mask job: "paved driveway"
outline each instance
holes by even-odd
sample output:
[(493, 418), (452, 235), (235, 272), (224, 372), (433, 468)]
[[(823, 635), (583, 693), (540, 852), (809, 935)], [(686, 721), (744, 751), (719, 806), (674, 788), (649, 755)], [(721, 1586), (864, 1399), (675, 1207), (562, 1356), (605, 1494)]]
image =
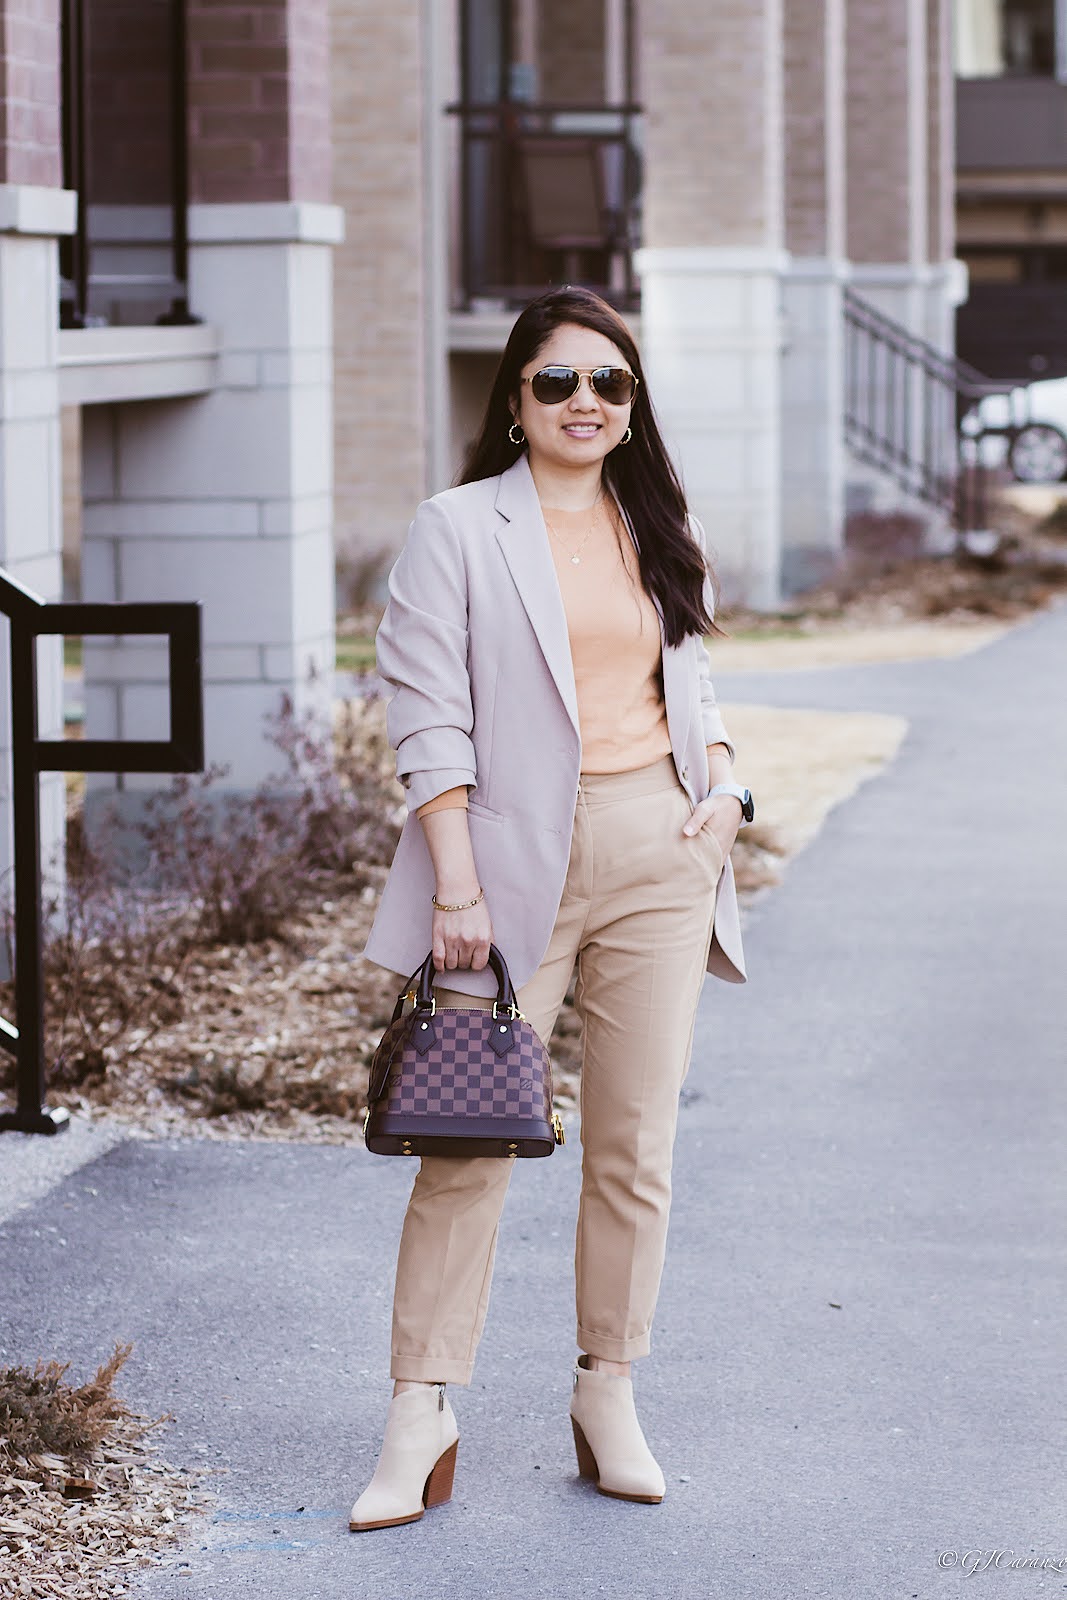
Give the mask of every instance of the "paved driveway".
[(413, 1526), (358, 1537), (346, 1533), (346, 1510), (372, 1469), (385, 1410), (390, 1274), (411, 1169), (350, 1150), (256, 1144), (125, 1142), (73, 1173), (0, 1227), (4, 1353), (26, 1359), (54, 1351), (89, 1366), (117, 1336), (136, 1341), (125, 1391), (142, 1408), (173, 1411), (172, 1459), (220, 1466), (220, 1510), (171, 1568), (138, 1579), (137, 1595), (175, 1600), (526, 1596), (634, 1600), (794, 1597), (919, 1600), (961, 1593), (1064, 1594), (1067, 1571), (965, 1573), (970, 1551), (1067, 1558), (1064, 1451), (1067, 922), (1067, 608), (1034, 619), (975, 656), (946, 661), (721, 681), (722, 697), (903, 713), (911, 725), (897, 763), (839, 810), (749, 920), (749, 986), (706, 984), (680, 1128), (669, 1258), (651, 1358), (638, 1367), (639, 1407), (669, 1483), (660, 1508), (607, 1501), (577, 1479), (567, 1419), (573, 1327), (570, 1261), (579, 1172), (577, 1139), (546, 1162), (520, 1163), (505, 1216), (489, 1323), (472, 1389), (453, 1391), (462, 1433), (454, 1503)]

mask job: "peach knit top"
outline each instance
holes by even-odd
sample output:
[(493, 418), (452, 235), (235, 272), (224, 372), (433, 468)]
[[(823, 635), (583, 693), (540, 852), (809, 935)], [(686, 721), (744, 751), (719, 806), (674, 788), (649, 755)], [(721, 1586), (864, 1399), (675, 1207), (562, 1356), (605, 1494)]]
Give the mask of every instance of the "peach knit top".
[[(582, 749), (581, 771), (593, 774), (630, 770), (652, 763), (671, 752), (663, 693), (661, 641), (658, 612), (640, 582), (637, 552), (613, 500), (605, 494), (594, 512), (544, 507), (544, 515), (568, 627), (577, 699)], [(466, 785), (443, 792), (417, 809), (420, 818), (436, 810), (467, 806)]]

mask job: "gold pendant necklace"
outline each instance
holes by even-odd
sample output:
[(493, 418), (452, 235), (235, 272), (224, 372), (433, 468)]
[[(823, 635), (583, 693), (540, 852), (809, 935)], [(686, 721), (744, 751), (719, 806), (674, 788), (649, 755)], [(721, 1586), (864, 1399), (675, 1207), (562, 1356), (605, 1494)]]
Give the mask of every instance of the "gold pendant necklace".
[[(571, 552), (569, 556), (571, 564), (578, 566), (581, 560), (580, 553), (591, 536), (597, 524), (600, 503), (603, 491), (601, 490), (593, 504), (592, 515), (588, 529), (578, 544)], [(542, 508), (542, 512), (547, 528), (563, 549), (568, 550), (566, 545)]]

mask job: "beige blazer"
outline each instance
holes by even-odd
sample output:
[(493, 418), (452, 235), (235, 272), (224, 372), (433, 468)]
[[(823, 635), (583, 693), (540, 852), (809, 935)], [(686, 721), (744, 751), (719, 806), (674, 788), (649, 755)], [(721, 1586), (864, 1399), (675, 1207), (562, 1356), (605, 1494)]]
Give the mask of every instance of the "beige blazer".
[[(546, 528), (525, 454), (501, 476), (448, 490), (421, 504), (389, 579), (389, 599), (377, 636), (378, 673), (392, 688), (386, 725), (410, 808), (364, 952), (369, 959), (394, 971), (413, 972), (430, 948), (434, 873), (416, 808), (453, 785), (469, 785), (469, 824), (475, 860), (492, 919), (494, 935), (518, 988), (535, 973), (547, 949), (566, 880), (582, 756), (576, 694), (566, 619)], [(667, 723), (678, 777), (694, 805), (708, 794), (707, 744), (722, 740), (733, 751), (717, 706), (703, 640), (693, 634), (677, 647), (662, 648)], [(726, 981), (746, 982), (733, 869), (727, 858), (719, 883), (707, 970)], [(469, 994), (495, 993), (491, 972), (449, 971), (449, 984)], [(694, 535), (703, 546), (703, 529), (693, 520)], [(710, 582), (704, 593), (709, 612), (713, 603)]]

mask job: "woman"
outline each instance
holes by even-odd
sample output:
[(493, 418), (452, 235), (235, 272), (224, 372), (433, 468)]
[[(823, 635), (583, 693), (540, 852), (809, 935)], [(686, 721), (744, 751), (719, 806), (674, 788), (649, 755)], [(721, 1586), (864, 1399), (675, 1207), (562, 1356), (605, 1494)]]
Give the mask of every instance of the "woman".
[[(547, 1041), (578, 960), (575, 1006), (584, 1027), (581, 1090), (582, 1187), (575, 1255), (578, 1346), (571, 1411), (579, 1468), (607, 1495), (655, 1504), (665, 1486), (635, 1414), (629, 1363), (646, 1352), (664, 1257), (678, 1093), (688, 1067), (697, 1003), (705, 969), (736, 983), (746, 980), (729, 852), (752, 798), (730, 780), (734, 753), (716, 705), (702, 636), (713, 626), (714, 593), (699, 525), (690, 517), (655, 421), (633, 338), (614, 310), (588, 290), (553, 289), (525, 309), (512, 332), (461, 484), (421, 505), (390, 579), (390, 599), (377, 636), (379, 673), (393, 686), (387, 725), (410, 809), (365, 953), (403, 983), (432, 944), (442, 1006), (485, 1005), (496, 985), (486, 961), (491, 940), (505, 953), (522, 1012)], [(391, 1374), (395, 1382), (380, 1460), (349, 1521), (355, 1531), (409, 1522), (450, 1496), (458, 1430), (445, 1383), (468, 1385), (487, 1306), (498, 1223), (513, 1165), (507, 1159), (422, 1158), (404, 1220), (393, 1305)]]

